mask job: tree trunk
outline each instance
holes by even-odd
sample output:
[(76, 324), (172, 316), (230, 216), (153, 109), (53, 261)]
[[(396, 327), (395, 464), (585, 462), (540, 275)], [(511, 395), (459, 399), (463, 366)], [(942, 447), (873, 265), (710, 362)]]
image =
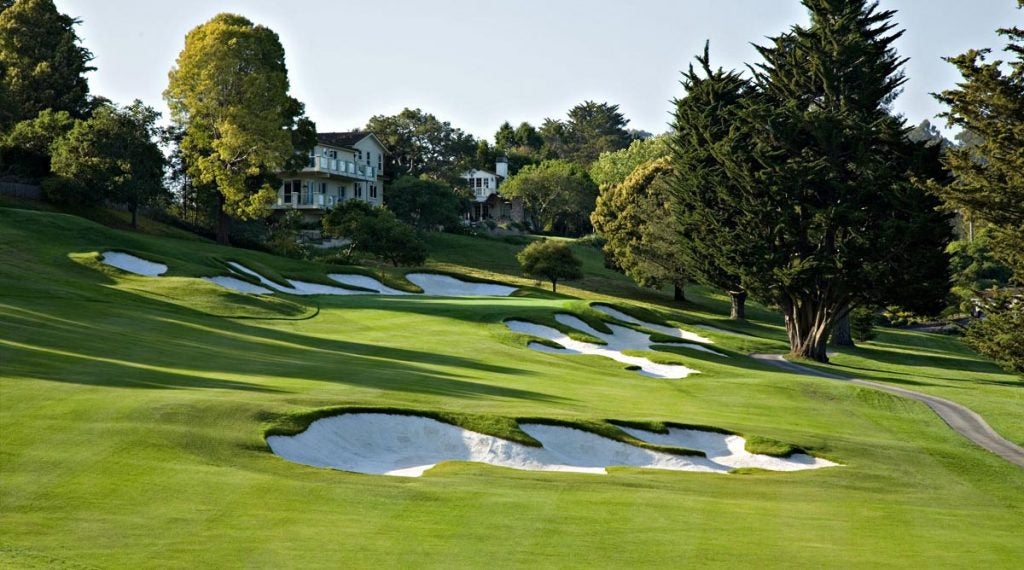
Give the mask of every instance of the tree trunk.
[(738, 291), (728, 291), (731, 302), (731, 307), (730, 320), (745, 320), (745, 302), (748, 295), (746, 291), (742, 289)]
[(799, 300), (785, 299), (780, 303), (784, 314), (787, 333), (790, 344), (790, 356), (809, 359), (824, 363), (828, 362), (826, 345), (838, 311), (834, 307), (821, 302), (816, 302), (809, 300)]
[(684, 288), (682, 284), (676, 283), (674, 287), (673, 295), (674, 301), (681, 302), (685, 302), (686, 300)]
[(556, 292), (557, 282), (557, 280), (551, 280), (552, 288), (552, 292)]
[(134, 204), (131, 210), (131, 227), (134, 229), (138, 229), (138, 224), (137, 222), (139, 206)]
[(844, 312), (836, 321), (831, 340), (833, 345), (845, 347), (856, 347), (852, 336), (851, 325), (849, 315), (849, 311)]
[(224, 209), (224, 199), (223, 195), (218, 195), (218, 217), (217, 238), (217, 242), (223, 245), (230, 245), (230, 218)]

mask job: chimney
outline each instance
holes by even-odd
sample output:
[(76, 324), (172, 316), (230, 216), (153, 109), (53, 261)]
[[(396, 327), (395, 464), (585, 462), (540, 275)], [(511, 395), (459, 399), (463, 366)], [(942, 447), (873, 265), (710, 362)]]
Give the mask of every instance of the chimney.
[(507, 157), (503, 156), (496, 159), (495, 169), (495, 173), (499, 176), (503, 178), (508, 178), (508, 161)]

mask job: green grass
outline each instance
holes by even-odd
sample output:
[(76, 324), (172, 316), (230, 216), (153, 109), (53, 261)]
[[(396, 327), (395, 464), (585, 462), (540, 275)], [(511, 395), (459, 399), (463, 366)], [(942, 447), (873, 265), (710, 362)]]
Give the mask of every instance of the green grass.
[[(510, 298), (254, 297), (232, 293), (194, 277), (224, 273), (224, 261), (234, 259), (282, 278), (321, 278), (334, 268), (193, 241), (114, 230), (68, 215), (0, 207), (0, 567), (134, 568), (139, 567), (601, 567), (700, 566), (967, 567), (1014, 568), (1024, 564), (1024, 471), (958, 437), (924, 405), (865, 388), (781, 373), (743, 356), (752, 347), (785, 350), (779, 318), (754, 305), (750, 324), (733, 326), (726, 318), (729, 300), (712, 292), (688, 288), (689, 302), (678, 306), (663, 292), (637, 290), (623, 277), (602, 267), (599, 251), (580, 247), (588, 277), (551, 295), (518, 275), (513, 244), (456, 236), (432, 236), (428, 268), (527, 285), (525, 294)], [(749, 470), (729, 476), (616, 468), (607, 476), (517, 471), (469, 463), (445, 463), (416, 479), (353, 474), (292, 464), (269, 454), (263, 436), (271, 429), (296, 429), (325, 409), (424, 410), (490, 433), (513, 434), (512, 419), (538, 418), (581, 426), (611, 426), (607, 420), (645, 425), (694, 424), (741, 434), (763, 451), (808, 450), (845, 466), (793, 474)], [(549, 319), (559, 311), (588, 316), (592, 300), (652, 311), (667, 323), (714, 324), (750, 334), (744, 337), (706, 333), (730, 358), (664, 349), (702, 374), (670, 381), (645, 378), (605, 358), (538, 354), (502, 324), (507, 317)], [(887, 330), (874, 342), (835, 358), (836, 369), (941, 395), (973, 407), (1009, 438), (1024, 443), (1022, 384), (948, 337)], [(168, 277), (140, 278), (97, 263), (97, 253), (111, 248), (128, 251), (169, 264)]]

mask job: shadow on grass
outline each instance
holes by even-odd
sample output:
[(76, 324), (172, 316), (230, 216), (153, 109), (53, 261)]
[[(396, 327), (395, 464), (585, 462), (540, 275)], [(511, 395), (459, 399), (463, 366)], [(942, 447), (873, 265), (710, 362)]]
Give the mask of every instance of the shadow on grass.
[(337, 383), (383, 390), (466, 397), (498, 397), (548, 401), (562, 400), (551, 395), (479, 382), (481, 376), (523, 374), (520, 370), (473, 358), (311, 336), (236, 320), (213, 318), (203, 313), (117, 289), (109, 289), (107, 303), (87, 303), (71, 300), (30, 308), (0, 304), (5, 326), (0, 333), (0, 357), (4, 362), (5, 375), (91, 385), (140, 388), (193, 389), (228, 389), (273, 392), (287, 389), (238, 380), (238, 376), (273, 379), (269, 382), (307, 381)]

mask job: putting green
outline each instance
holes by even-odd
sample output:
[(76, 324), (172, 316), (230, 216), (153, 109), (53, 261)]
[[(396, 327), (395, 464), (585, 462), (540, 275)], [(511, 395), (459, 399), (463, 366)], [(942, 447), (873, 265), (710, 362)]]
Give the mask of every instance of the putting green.
[[(485, 298), (245, 295), (200, 279), (224, 274), (227, 261), (239, 262), (282, 285), (289, 279), (337, 286), (330, 273), (362, 272), (400, 290), (416, 290), (399, 272), (331, 267), (193, 241), (120, 232), (67, 215), (0, 207), (0, 567), (297, 567), (665, 566), (1020, 567), (1024, 562), (1024, 471), (963, 440), (923, 405), (872, 390), (777, 372), (743, 356), (754, 351), (783, 351), (785, 337), (775, 316), (754, 305), (749, 324), (729, 324), (727, 299), (699, 289), (687, 290), (693, 302), (683, 310), (602, 267), (600, 251), (576, 246), (588, 277), (553, 296), (515, 274), (515, 244), (460, 236), (432, 235), (428, 269), (502, 281), (524, 288), (517, 296)], [(508, 419), (550, 418), (586, 424), (621, 419), (637, 429), (664, 421), (718, 427), (747, 437), (749, 450), (779, 454), (791, 445), (844, 466), (801, 472), (744, 471), (730, 476), (613, 467), (607, 476), (521, 471), (472, 463), (442, 463), (419, 478), (380, 477), (298, 465), (272, 455), (263, 436), (269, 429), (298, 425), (338, 407), (408, 410), (465, 416), (473, 431), (512, 438)], [(1024, 444), (1024, 384), (945, 336), (884, 330), (875, 341), (835, 358), (839, 371), (932, 393), (970, 406), (1006, 437)], [(606, 316), (589, 306), (594, 300), (619, 309), (636, 308), (669, 325), (716, 325), (744, 336), (701, 330), (727, 358), (680, 347), (661, 346), (643, 355), (701, 370), (688, 378), (653, 381), (605, 357), (542, 354), (527, 348), (528, 337), (507, 330), (505, 319), (560, 326), (553, 316), (566, 312), (592, 325)], [(122, 251), (169, 267), (160, 278), (135, 276), (101, 264), (100, 251)]]

